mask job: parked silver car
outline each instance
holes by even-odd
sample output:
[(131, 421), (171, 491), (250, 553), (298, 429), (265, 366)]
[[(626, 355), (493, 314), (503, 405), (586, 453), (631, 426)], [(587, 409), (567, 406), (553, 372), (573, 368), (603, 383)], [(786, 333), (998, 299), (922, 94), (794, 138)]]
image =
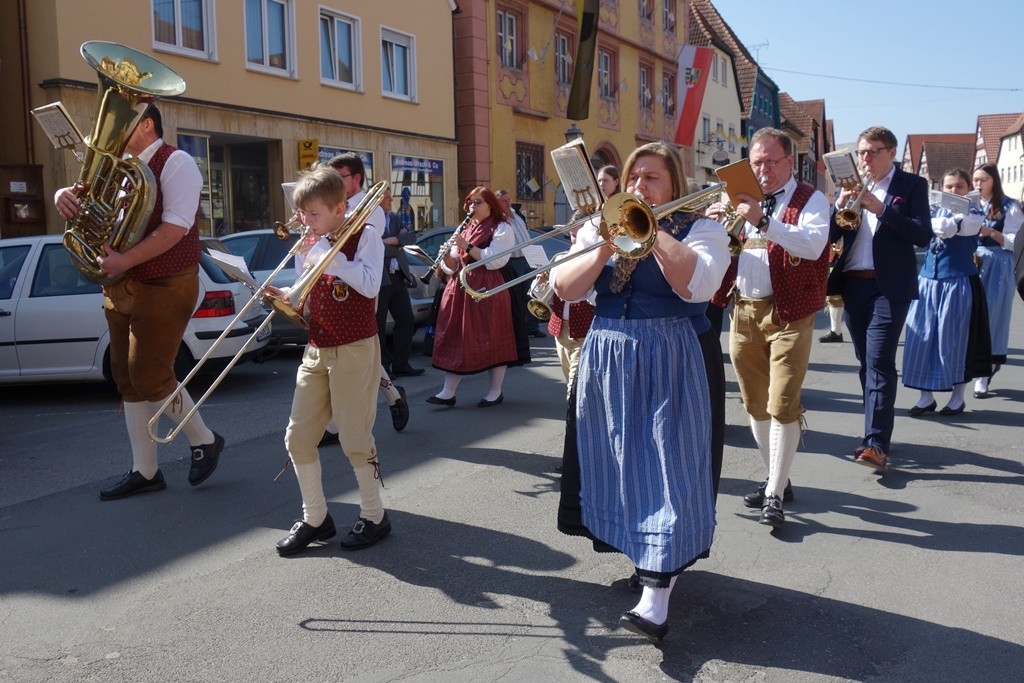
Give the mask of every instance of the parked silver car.
[[(259, 229), (222, 236), (219, 241), (235, 255), (242, 257), (256, 280), (262, 284), (285, 258), (298, 238), (297, 234), (291, 234), (288, 239), (281, 240), (272, 229)], [(429, 270), (430, 262), (413, 254), (406, 254), (416, 284), (409, 289), (414, 317), (417, 326), (424, 324), (430, 315), (434, 294), (440, 283), (433, 278), (428, 286), (419, 281)], [(273, 340), (280, 343), (303, 344), (307, 341), (306, 331), (277, 315), (274, 319)], [(290, 258), (271, 284), (278, 287), (290, 286), (295, 280), (294, 258)], [(386, 326), (386, 333), (390, 333), (394, 323), (389, 314)]]
[[(73, 265), (59, 235), (0, 239), (0, 383), (88, 381), (110, 381), (109, 335), (102, 307), (103, 297), (100, 286), (85, 279)], [(199, 273), (200, 289), (196, 309), (188, 324), (175, 364), (175, 371), (180, 380), (208, 350), (250, 296), (246, 287), (229, 279), (208, 255), (202, 254)], [(222, 365), (242, 349), (267, 314), (255, 306), (247, 319), (237, 324), (212, 357)], [(263, 329), (260, 339), (253, 340), (242, 358), (251, 357), (268, 343), (271, 330)]]

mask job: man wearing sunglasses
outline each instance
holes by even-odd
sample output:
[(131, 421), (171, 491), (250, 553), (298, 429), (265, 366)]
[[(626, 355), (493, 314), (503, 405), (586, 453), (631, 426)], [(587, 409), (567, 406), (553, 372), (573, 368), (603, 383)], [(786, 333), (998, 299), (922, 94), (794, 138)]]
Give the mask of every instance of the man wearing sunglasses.
[[(857, 139), (856, 155), (869, 188), (853, 208), (860, 211), (860, 224), (851, 230), (840, 228), (833, 210), (829, 239), (834, 242), (843, 236), (846, 246), (829, 275), (828, 295), (842, 295), (845, 306), (844, 318), (859, 362), (865, 414), (865, 436), (853, 454), (855, 462), (882, 472), (887, 465), (894, 420), (894, 411), (898, 381), (896, 362), (899, 338), (912, 300), (918, 297), (916, 246), (925, 248), (931, 239), (927, 180), (901, 170), (894, 165), (897, 143), (895, 135), (887, 128), (876, 126), (864, 130)], [(853, 190), (844, 188), (839, 194), (836, 209), (845, 208), (854, 197)]]

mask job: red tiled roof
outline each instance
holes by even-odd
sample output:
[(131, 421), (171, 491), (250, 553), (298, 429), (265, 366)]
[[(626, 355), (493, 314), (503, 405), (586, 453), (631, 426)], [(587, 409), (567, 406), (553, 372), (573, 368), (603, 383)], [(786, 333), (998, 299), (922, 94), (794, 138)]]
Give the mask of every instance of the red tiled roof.
[(976, 132), (979, 138), (976, 150), (984, 147), (985, 155), (990, 163), (994, 163), (998, 157), (1000, 139), (1007, 131), (1020, 117), (1021, 113), (994, 114), (982, 114), (978, 116), (977, 121)]
[(691, 37), (700, 38), (703, 33), (710, 40), (716, 38), (726, 47), (732, 56), (736, 71), (742, 108), (741, 117), (748, 118), (750, 114), (758, 68), (752, 56), (718, 12), (710, 0), (691, 0)]
[[(970, 173), (974, 163), (976, 147), (973, 140), (961, 141), (946, 141), (924, 140), (922, 147), (922, 155), (926, 162), (928, 178), (938, 180), (945, 172), (956, 168), (960, 168)], [(974, 137), (968, 134), (968, 138)]]
[(787, 92), (779, 92), (779, 105), (783, 126), (789, 126), (797, 135), (797, 152), (806, 153), (809, 148), (808, 137), (812, 131), (811, 118), (804, 109), (797, 104)]
[[(971, 133), (948, 133), (946, 134), (911, 134), (907, 136), (904, 148), (904, 157), (901, 157), (901, 161), (906, 158), (907, 148), (910, 152), (909, 160), (911, 167), (902, 169), (915, 174), (919, 173), (921, 153), (926, 142), (973, 143), (975, 139), (975, 135)], [(973, 161), (967, 165), (973, 167)]]

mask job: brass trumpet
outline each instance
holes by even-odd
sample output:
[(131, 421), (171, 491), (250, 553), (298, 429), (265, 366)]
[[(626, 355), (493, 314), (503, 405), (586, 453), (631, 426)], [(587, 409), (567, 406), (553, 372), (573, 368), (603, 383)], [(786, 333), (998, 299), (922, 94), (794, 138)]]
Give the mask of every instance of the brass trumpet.
[(851, 198), (843, 208), (837, 210), (835, 216), (836, 223), (841, 229), (848, 230), (855, 230), (859, 228), (861, 221), (861, 210), (860, 203), (865, 193), (870, 191), (874, 183), (869, 171), (862, 167), (863, 177), (852, 189), (857, 192), (856, 196)]
[[(555, 260), (489, 290), (475, 290), (468, 284), (467, 273), (522, 248), (571, 231), (595, 218), (600, 217), (599, 234), (619, 257), (629, 259), (638, 259), (648, 255), (654, 246), (658, 230), (658, 220), (678, 211), (702, 211), (725, 187), (727, 183), (717, 183), (704, 189), (653, 208), (634, 195), (626, 193), (615, 194), (602, 204), (600, 211), (577, 221), (564, 225), (555, 226), (553, 230), (487, 258), (473, 263), (460, 270), (460, 281), (467, 294), (475, 300), (483, 299), (513, 287), (553, 268), (556, 264)], [(586, 254), (603, 245), (599, 242), (591, 246), (558, 260), (560, 264)]]

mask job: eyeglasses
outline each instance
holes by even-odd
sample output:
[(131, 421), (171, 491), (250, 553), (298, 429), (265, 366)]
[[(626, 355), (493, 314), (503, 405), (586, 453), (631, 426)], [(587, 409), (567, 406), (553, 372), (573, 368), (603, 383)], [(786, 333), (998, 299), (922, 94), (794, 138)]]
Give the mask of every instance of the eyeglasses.
[(874, 158), (884, 150), (891, 149), (884, 145), (883, 147), (875, 147), (864, 149), (858, 149), (856, 152), (859, 157), (863, 157)]
[(478, 198), (476, 199), (470, 200), (467, 204), (470, 206), (475, 206), (481, 204), (483, 200)]
[(771, 159), (760, 161), (751, 161), (749, 165), (753, 168), (761, 168), (774, 169), (778, 163), (785, 159), (790, 155), (786, 155), (778, 159), (772, 160)]
[(339, 172), (339, 174), (343, 179), (347, 179), (353, 176), (352, 175), (351, 173), (347, 174)]

